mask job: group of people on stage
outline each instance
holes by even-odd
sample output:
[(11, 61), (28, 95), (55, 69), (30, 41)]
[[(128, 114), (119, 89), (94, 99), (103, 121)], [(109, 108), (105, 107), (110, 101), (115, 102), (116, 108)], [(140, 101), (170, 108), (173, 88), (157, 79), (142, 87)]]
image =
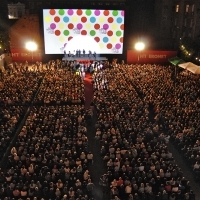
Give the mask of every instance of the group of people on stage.
[(86, 54), (86, 50), (84, 48), (82, 51), (79, 49), (75, 50), (73, 52), (69, 51), (67, 55), (66, 51), (64, 51), (64, 56), (67, 57), (83, 57), (81, 56), (86, 57), (92, 58), (91, 57), (97, 58), (96, 57), (96, 52), (94, 51), (93, 53), (90, 49), (88, 52), (88, 54)]

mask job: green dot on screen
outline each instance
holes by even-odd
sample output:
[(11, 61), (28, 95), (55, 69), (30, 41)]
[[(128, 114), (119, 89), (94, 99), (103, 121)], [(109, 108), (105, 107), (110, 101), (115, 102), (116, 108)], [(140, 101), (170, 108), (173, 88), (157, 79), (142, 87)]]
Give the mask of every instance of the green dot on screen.
[(117, 36), (121, 36), (121, 31), (117, 31), (116, 34)]
[(117, 10), (113, 10), (113, 13), (112, 11), (113, 16), (117, 16), (118, 15), (118, 11)]
[(90, 11), (92, 10), (86, 10), (86, 15), (89, 16), (90, 16), (92, 12)]
[(93, 30), (91, 30), (90, 33), (91, 36), (93, 36), (97, 33)]
[(65, 13), (66, 12), (62, 9), (60, 9), (59, 12), (60, 15), (64, 15)]
[(69, 31), (68, 30), (64, 30), (64, 32), (63, 32), (65, 36), (68, 36), (69, 35)]

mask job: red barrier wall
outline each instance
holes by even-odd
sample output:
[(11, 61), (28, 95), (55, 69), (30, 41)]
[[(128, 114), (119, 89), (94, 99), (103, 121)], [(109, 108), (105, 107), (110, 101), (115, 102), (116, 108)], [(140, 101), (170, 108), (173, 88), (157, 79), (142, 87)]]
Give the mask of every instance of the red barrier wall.
[(21, 49), (23, 48), (19, 49), (11, 49), (12, 62), (13, 61), (17, 61), (15, 62), (19, 61), (22, 62), (27, 61), (31, 62), (42, 61), (42, 54), (40, 50), (35, 51), (31, 52), (25, 49)]
[(127, 50), (127, 62), (128, 64), (137, 63), (142, 63), (140, 64), (148, 63), (152, 64), (156, 63), (161, 64), (170, 62), (168, 60), (168, 59), (173, 57), (177, 56), (177, 51), (141, 51), (131, 50)]

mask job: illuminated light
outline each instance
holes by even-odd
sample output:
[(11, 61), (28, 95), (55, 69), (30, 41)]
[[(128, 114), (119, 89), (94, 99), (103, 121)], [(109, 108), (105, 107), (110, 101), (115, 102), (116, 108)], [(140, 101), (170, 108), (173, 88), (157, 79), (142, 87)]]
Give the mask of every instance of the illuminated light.
[(135, 45), (135, 50), (140, 51), (144, 50), (145, 46), (146, 45), (142, 42), (137, 42)]
[(29, 41), (31, 42), (27, 42), (26, 45), (26, 49), (30, 50), (28, 51), (33, 51), (37, 50), (37, 44), (35, 42)]

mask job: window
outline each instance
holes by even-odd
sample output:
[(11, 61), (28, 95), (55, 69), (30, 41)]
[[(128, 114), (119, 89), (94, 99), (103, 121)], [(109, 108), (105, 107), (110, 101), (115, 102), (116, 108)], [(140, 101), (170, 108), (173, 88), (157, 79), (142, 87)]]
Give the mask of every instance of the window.
[(193, 3), (192, 8), (192, 14), (194, 14), (195, 5)]
[(186, 6), (186, 13), (190, 12), (189, 11), (189, 7), (191, 6), (187, 5)]
[(192, 8), (192, 12), (194, 12), (195, 5), (193, 3)]
[(176, 8), (175, 12), (176, 11), (177, 14), (179, 11), (179, 5), (177, 3)]

